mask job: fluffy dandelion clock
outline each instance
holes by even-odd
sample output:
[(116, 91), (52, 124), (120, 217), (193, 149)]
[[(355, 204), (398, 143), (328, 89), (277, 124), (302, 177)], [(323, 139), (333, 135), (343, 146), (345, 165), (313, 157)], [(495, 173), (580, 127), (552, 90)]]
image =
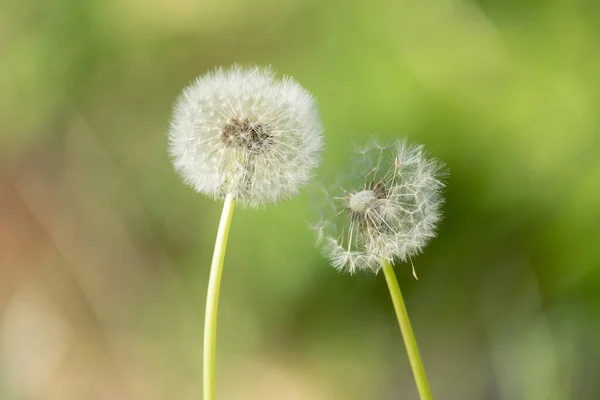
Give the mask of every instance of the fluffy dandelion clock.
[(422, 146), (409, 145), (406, 141), (396, 141), (387, 146), (382, 146), (373, 140), (359, 156), (359, 168), (350, 175), (358, 181), (348, 185), (337, 185), (334, 194), (326, 190), (328, 209), (324, 210), (325, 216), (316, 227), (323, 251), (337, 269), (353, 273), (359, 270), (378, 271), (383, 270), (402, 334), (417, 387), (421, 400), (432, 400), (431, 393), (423, 364), (397, 279), (392, 265), (393, 261), (406, 261), (421, 251), (435, 234), (436, 226), (441, 217), (442, 191), (444, 184), (439, 180), (444, 165), (427, 156)]
[(413, 146), (404, 141), (396, 141), (384, 147), (373, 141), (366, 149), (360, 152), (360, 172), (356, 172), (352, 178), (358, 178), (357, 182), (345, 186), (329, 196), (330, 208), (326, 217), (318, 227), (324, 253), (336, 268), (353, 273), (360, 270), (379, 271), (385, 262), (401, 261), (405, 262), (421, 251), (435, 234), (436, 226), (441, 216), (441, 211), (443, 183), (439, 180), (442, 164), (427, 157), (422, 146)]
[(255, 207), (280, 200), (296, 193), (310, 178), (323, 146), (322, 129), (313, 96), (290, 77), (278, 79), (270, 69), (257, 67), (247, 68), (234, 66), (228, 69), (219, 69), (200, 77), (183, 91), (176, 103), (169, 133), (169, 149), (176, 169), (188, 184), (198, 191), (214, 198), (225, 198), (211, 266), (205, 314), (203, 360), (203, 384), (204, 400), (215, 400), (215, 386), (216, 330), (219, 292), (226, 246), (235, 202)]
[(200, 77), (183, 91), (175, 106), (169, 137), (171, 154), (176, 168), (187, 183), (200, 192), (215, 198), (220, 198), (231, 192), (237, 201), (250, 206), (257, 206), (274, 202), (296, 193), (310, 178), (323, 146), (322, 128), (314, 100), (310, 93), (289, 76), (279, 80), (270, 69), (258, 67), (246, 68), (235, 66), (228, 69), (219, 69)]

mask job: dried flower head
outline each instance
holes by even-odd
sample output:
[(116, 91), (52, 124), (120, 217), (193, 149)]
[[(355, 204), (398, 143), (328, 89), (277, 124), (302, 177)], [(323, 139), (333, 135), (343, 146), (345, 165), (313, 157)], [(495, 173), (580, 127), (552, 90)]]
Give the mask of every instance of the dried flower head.
[(241, 204), (253, 206), (274, 202), (296, 193), (309, 179), (314, 168), (318, 164), (320, 152), (323, 146), (322, 128), (313, 96), (289, 76), (279, 80), (270, 69), (257, 67), (247, 68), (234, 66), (228, 69), (218, 69), (201, 77), (184, 89), (175, 106), (169, 135), (170, 151), (175, 167), (187, 183), (199, 192), (219, 199), (231, 192)]
[(412, 146), (403, 141), (396, 141), (387, 146), (382, 146), (373, 141), (366, 150), (361, 151), (361, 181), (349, 187), (335, 189), (338, 193), (328, 194), (328, 202), (327, 218), (324, 218), (315, 226), (325, 255), (329, 258), (336, 269), (354, 273), (358, 270), (367, 270), (378, 272), (384, 262), (397, 260), (405, 262), (415, 255), (421, 252), (431, 238), (435, 236), (435, 229), (441, 217), (441, 205), (443, 201), (441, 191), (444, 185), (439, 179), (443, 165), (436, 160), (427, 158), (422, 146)]

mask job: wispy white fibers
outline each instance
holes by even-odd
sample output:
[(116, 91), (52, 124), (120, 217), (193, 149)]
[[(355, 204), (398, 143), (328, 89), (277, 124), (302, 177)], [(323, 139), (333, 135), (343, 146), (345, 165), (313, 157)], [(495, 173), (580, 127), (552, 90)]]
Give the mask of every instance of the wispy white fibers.
[(335, 268), (352, 273), (361, 270), (378, 271), (386, 262), (407, 261), (422, 250), (434, 235), (436, 227), (441, 218), (442, 190), (444, 185), (439, 179), (443, 169), (443, 164), (426, 156), (423, 146), (411, 145), (401, 139), (384, 147), (373, 140), (360, 154), (359, 172), (354, 172), (351, 178), (356, 182), (326, 191), (328, 206), (322, 221), (316, 226), (323, 251)]
[(222, 198), (230, 192), (239, 203), (254, 207), (275, 202), (294, 194), (310, 179), (313, 169), (318, 163), (323, 145), (322, 128), (314, 98), (292, 78), (286, 77), (278, 80), (270, 68), (233, 66), (227, 69), (220, 68), (199, 78), (184, 90), (175, 105), (169, 136), (170, 150), (175, 167), (187, 183), (198, 191), (214, 198)]

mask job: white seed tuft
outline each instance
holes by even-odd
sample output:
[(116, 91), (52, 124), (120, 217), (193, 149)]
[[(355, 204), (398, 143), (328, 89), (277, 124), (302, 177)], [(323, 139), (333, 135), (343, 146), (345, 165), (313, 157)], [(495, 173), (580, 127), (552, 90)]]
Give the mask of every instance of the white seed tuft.
[(361, 270), (378, 272), (385, 262), (401, 261), (406, 262), (413, 256), (419, 254), (435, 234), (436, 227), (441, 218), (442, 191), (444, 184), (439, 180), (444, 166), (436, 160), (427, 158), (422, 146), (412, 146), (403, 141), (396, 141), (387, 146), (383, 146), (373, 141), (369, 144), (368, 148), (360, 152), (362, 156), (360, 162), (364, 172), (360, 173), (360, 181), (348, 188), (333, 189), (339, 193), (328, 194), (327, 216), (314, 226), (324, 253), (336, 269), (346, 271), (352, 274)]
[(197, 191), (215, 198), (221, 198), (231, 192), (240, 203), (254, 207), (275, 202), (297, 193), (301, 186), (307, 183), (319, 160), (323, 145), (322, 128), (313, 96), (291, 78), (276, 79), (275, 74), (268, 68), (234, 66), (228, 69), (220, 68), (199, 78), (184, 90), (175, 104), (169, 135), (169, 149), (176, 169), (187, 183)]

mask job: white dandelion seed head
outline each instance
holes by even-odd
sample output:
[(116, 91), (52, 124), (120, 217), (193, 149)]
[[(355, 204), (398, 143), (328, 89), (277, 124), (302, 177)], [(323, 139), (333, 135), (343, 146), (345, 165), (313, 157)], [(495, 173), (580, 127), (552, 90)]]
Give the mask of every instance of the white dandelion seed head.
[(419, 254), (435, 234), (436, 227), (441, 218), (442, 192), (444, 185), (439, 179), (443, 174), (443, 164), (426, 156), (423, 146), (408, 145), (406, 141), (400, 140), (384, 146), (372, 140), (366, 148), (359, 151), (361, 171), (355, 170), (352, 178), (360, 178), (359, 182), (334, 186), (333, 192), (326, 193), (326, 215), (313, 226), (324, 254), (328, 257), (335, 268), (352, 274), (358, 271), (369, 271), (378, 272), (385, 262), (408, 261), (410, 257)]
[(275, 202), (297, 193), (301, 186), (308, 182), (320, 159), (320, 154), (323, 147), (322, 128), (314, 98), (292, 78), (277, 79), (270, 68), (233, 66), (227, 69), (220, 68), (199, 78), (184, 90), (175, 104), (169, 135), (169, 149), (176, 169), (187, 183), (197, 191), (215, 198), (220, 198), (231, 192), (240, 203), (254, 207)]

